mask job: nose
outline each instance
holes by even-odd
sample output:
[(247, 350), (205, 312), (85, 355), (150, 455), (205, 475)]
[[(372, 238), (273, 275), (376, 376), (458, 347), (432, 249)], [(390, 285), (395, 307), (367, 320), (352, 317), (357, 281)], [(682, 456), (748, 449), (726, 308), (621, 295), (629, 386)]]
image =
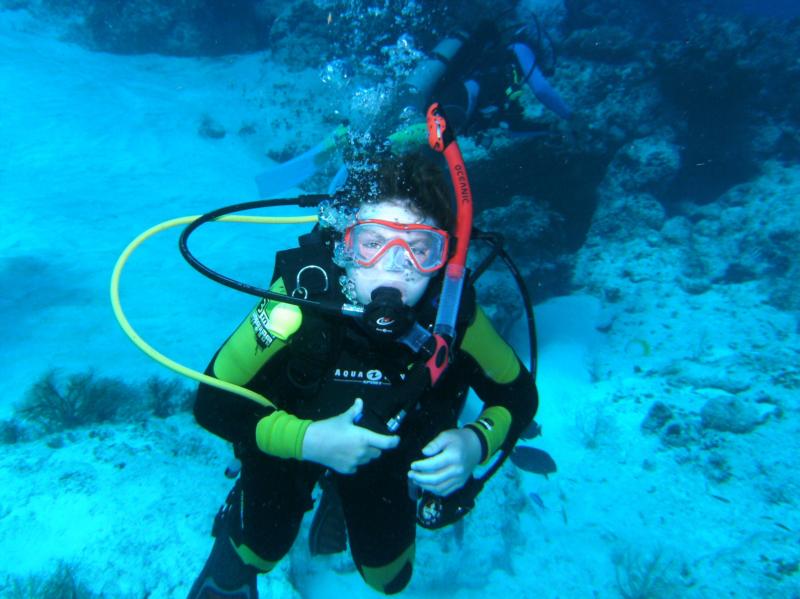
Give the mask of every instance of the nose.
[(404, 249), (398, 245), (389, 249), (389, 251), (381, 258), (382, 266), (385, 271), (396, 272), (401, 272), (413, 266)]

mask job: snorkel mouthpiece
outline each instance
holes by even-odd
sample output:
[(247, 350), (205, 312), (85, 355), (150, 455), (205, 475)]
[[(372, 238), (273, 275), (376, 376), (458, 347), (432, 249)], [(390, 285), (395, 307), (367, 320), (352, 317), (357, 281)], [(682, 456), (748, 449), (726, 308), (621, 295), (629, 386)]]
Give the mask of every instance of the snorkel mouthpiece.
[(395, 288), (382, 286), (373, 290), (371, 294), (371, 302), (364, 308), (363, 321), (367, 330), (372, 336), (380, 340), (396, 340), (408, 332), (415, 322), (414, 313), (410, 306), (405, 305), (402, 300), (401, 292)]

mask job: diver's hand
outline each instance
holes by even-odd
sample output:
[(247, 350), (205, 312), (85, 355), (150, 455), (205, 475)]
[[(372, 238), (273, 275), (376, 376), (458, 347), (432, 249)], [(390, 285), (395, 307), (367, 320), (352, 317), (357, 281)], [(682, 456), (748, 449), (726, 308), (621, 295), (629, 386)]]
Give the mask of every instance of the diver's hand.
[(412, 463), (408, 475), (409, 479), (423, 489), (441, 496), (446, 496), (461, 488), (465, 484), (480, 461), (481, 455), (481, 445), (476, 432), (468, 429), (450, 429), (442, 432), (423, 448), (422, 453), (427, 457)]
[(383, 450), (394, 448), (399, 442), (399, 437), (382, 435), (354, 424), (354, 420), (362, 413), (363, 402), (359, 397), (347, 411), (335, 417), (313, 422), (306, 431), (303, 442), (302, 453), (303, 459), (319, 463), (343, 474), (350, 474), (355, 472), (358, 466), (377, 458)]

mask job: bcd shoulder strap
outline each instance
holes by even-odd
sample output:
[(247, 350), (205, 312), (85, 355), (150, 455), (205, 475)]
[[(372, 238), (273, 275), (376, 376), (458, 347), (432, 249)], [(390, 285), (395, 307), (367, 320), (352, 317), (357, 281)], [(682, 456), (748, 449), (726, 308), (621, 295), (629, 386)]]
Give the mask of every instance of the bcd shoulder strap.
[[(273, 281), (282, 278), (288, 294), (311, 300), (342, 300), (338, 281), (341, 271), (331, 260), (331, 249), (316, 231), (300, 237), (300, 247), (279, 251), (276, 255)], [(302, 325), (289, 341), (289, 356), (287, 371), (289, 379), (298, 392), (305, 394), (314, 394), (327, 368), (334, 363), (340, 350), (342, 338), (341, 323), (335, 318), (314, 310), (304, 310)]]

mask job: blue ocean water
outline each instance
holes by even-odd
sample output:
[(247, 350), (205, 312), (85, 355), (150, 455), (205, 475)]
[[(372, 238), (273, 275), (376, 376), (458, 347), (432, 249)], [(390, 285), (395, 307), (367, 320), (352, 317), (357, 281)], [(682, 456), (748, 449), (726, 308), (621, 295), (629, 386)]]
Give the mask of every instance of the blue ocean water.
[(710, 10), (717, 10), (723, 13), (739, 13), (778, 18), (795, 18), (800, 16), (800, 8), (797, 3), (790, 0), (772, 0), (768, 2), (758, 2), (750, 0), (715, 0), (707, 4)]
[[(492, 478), (462, 523), (433, 532), (418, 528), (414, 574), (403, 596), (474, 598), (503, 593), (526, 597), (800, 597), (796, 463), (800, 341), (800, 115), (797, 100), (798, 3), (721, 0), (706, 4), (587, 0), (433, 2), (397, 1), (230, 2), (58, 3), (18, 0), (0, 3), (0, 114), (2, 214), (0, 241), (0, 325), (4, 376), (0, 380), (0, 597), (185, 597), (209, 553), (211, 521), (229, 489), (230, 447), (195, 424), (190, 410), (195, 383), (139, 350), (120, 326), (109, 295), (115, 265), (122, 268), (118, 291), (121, 308), (136, 333), (164, 357), (200, 372), (258, 300), (202, 277), (180, 257), (177, 225), (149, 237), (122, 263), (117, 260), (138, 234), (163, 222), (270, 195), (282, 197), (328, 192), (353, 148), (381, 152), (386, 138), (417, 122), (406, 106), (438, 99), (454, 122), (474, 194), (476, 227), (500, 233), (532, 296), (538, 327), (539, 436), (519, 443), (551, 455), (558, 468), (545, 476), (510, 461)], [(191, 239), (197, 258), (230, 277), (260, 287), (270, 283), (275, 251), (294, 246), (310, 224), (219, 223), (206, 224)], [(363, 581), (347, 552), (330, 556), (310, 555), (308, 513), (290, 553), (257, 583), (261, 597), (378, 597)], [(526, 364), (531, 359), (521, 298), (508, 271), (497, 261), (477, 281), (477, 300)], [(310, 216), (316, 211), (289, 206), (255, 215)], [(471, 394), (461, 421), (475, 419), (483, 406)], [(534, 61), (521, 66), (511, 43), (528, 46)], [(470, 42), (439, 45), (459, 29), (471, 33)], [(477, 240), (470, 249), (473, 268), (488, 249)]]

